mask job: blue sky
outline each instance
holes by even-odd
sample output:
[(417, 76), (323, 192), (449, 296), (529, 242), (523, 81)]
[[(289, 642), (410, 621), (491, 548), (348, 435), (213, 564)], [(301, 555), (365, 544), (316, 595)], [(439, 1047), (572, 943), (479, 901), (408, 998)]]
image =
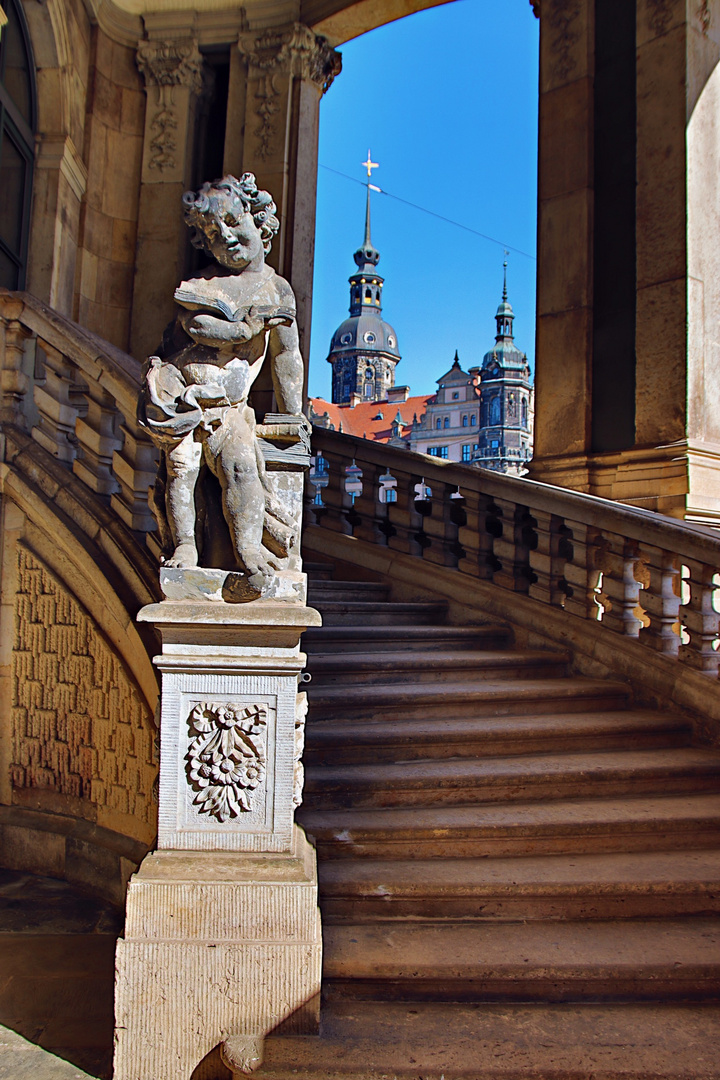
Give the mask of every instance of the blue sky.
[[(410, 385), (413, 393), (430, 392), (451, 363), (457, 347), (464, 368), (477, 364), (494, 341), (494, 315), (502, 289), (503, 244), (534, 256), (536, 249), (538, 23), (527, 0), (457, 0), (379, 28), (342, 46), (343, 70), (321, 102), (315, 275), (309, 385), (311, 396), (330, 397), (330, 366), (326, 362), (331, 334), (347, 315), (352, 254), (363, 238), (365, 188), (330, 169), (364, 181), (362, 165), (369, 147), (378, 167), (372, 181), (384, 191), (503, 242), (498, 245), (379, 193), (372, 196), (372, 239), (381, 255), (378, 271), (384, 276), (383, 315), (396, 329), (401, 356), (396, 383)], [(535, 260), (511, 251), (508, 257), (508, 288), (516, 315), (516, 342), (534, 362)]]

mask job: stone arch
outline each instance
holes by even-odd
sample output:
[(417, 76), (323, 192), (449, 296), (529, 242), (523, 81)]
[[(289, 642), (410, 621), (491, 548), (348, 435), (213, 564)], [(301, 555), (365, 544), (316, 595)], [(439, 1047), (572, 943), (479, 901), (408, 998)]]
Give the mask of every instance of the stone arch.
[(301, 21), (306, 22), (315, 32), (324, 36), (334, 45), (339, 45), (378, 27), (426, 9), (448, 3), (453, 0), (360, 0), (354, 3), (348, 3), (343, 0), (308, 0), (301, 7)]
[(2, 634), (4, 649), (0, 671), (0, 857), (4, 868), (66, 879), (120, 905), (128, 878), (155, 838), (157, 826), (155, 787), (157, 768), (155, 713), (158, 689), (150, 658), (154, 642), (142, 639), (133, 619), (139, 607), (155, 598), (142, 563), (148, 562), (131, 533), (119, 526), (97, 530), (97, 520), (111, 515), (84, 491), (80, 493), (87, 514), (79, 513), (71, 478), (65, 490), (53, 491), (54, 470), (32, 473), (20, 463), (9, 469), (4, 481), (2, 573)]

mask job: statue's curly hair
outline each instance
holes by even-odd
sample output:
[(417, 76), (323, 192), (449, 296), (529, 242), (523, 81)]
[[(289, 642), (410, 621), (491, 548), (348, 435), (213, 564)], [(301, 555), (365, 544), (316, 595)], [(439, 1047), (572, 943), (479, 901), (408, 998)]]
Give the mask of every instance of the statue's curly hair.
[(193, 230), (190, 242), (199, 249), (207, 249), (204, 231), (205, 222), (217, 212), (217, 192), (231, 197), (237, 218), (247, 212), (251, 213), (255, 224), (260, 232), (265, 253), (269, 253), (272, 241), (279, 228), (279, 221), (276, 215), (276, 206), (269, 192), (258, 189), (254, 173), (247, 172), (239, 179), (229, 174), (219, 180), (204, 183), (198, 191), (186, 191), (182, 198), (186, 221)]

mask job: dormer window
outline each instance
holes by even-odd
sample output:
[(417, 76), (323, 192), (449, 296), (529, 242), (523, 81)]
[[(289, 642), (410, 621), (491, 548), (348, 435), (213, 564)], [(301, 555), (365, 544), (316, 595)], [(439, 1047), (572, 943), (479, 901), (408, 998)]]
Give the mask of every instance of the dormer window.
[(375, 343), (376, 339), (376, 335), (371, 332), (366, 332), (364, 335), (364, 340), (367, 344), (371, 344)]

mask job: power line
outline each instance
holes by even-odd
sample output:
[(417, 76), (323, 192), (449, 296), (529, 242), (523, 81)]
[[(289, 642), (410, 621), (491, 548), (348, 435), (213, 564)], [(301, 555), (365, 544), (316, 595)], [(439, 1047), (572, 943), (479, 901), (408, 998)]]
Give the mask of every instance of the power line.
[[(532, 260), (536, 262), (536, 257), (533, 255), (472, 228), (462, 223), (453, 220), (384, 190), (373, 184), (370, 188), (378, 193), (454, 226), (493, 243), (505, 249)], [(325, 165), (320, 165), (323, 169), (365, 187), (366, 183), (356, 178)]]

